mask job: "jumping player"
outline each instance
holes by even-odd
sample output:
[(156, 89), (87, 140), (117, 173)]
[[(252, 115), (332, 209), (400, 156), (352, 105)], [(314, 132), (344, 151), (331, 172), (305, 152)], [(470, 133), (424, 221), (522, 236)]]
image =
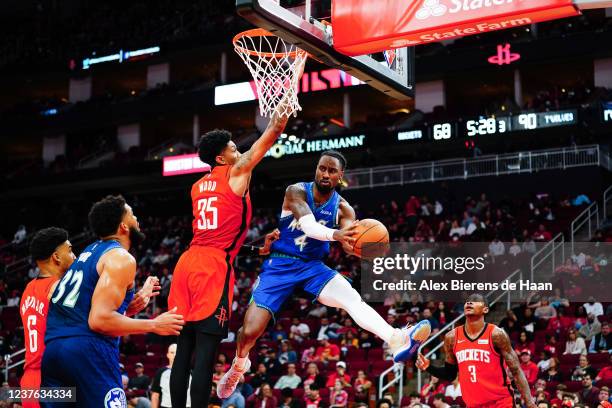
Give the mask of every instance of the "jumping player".
[(467, 298), (464, 308), (466, 319), (465, 325), (455, 328), (445, 335), (444, 342), (445, 363), (444, 367), (435, 367), (430, 365), (430, 361), (419, 353), (416, 365), (420, 370), (425, 370), (434, 376), (451, 382), (458, 376), (462, 393), (462, 397), (468, 408), (514, 408), (513, 393), (509, 380), (506, 375), (505, 363), (509, 369), (523, 399), (529, 408), (537, 408), (531, 397), (528, 383), (520, 366), (519, 360), (511, 345), (510, 339), (504, 330), (492, 324), (485, 322), (485, 316), (489, 310), (488, 304), (483, 295), (473, 294)]
[[(221, 398), (227, 398), (232, 394), (242, 374), (250, 368), (249, 352), (264, 331), (268, 323), (287, 298), (299, 287), (310, 293), (323, 305), (345, 309), (359, 326), (377, 335), (390, 345), (395, 361), (403, 361), (409, 358), (430, 334), (430, 324), (425, 320), (410, 328), (394, 329), (378, 313), (362, 300), (359, 294), (346, 279), (322, 262), (329, 252), (329, 241), (341, 241), (346, 251), (352, 246), (356, 232), (355, 213), (350, 204), (335, 191), (344, 174), (347, 159), (339, 152), (331, 150), (323, 152), (317, 165), (314, 182), (299, 183), (289, 186), (286, 191), (279, 223), (280, 239), (273, 243), (270, 256), (264, 263), (253, 293), (252, 302), (248, 309), (238, 336), (237, 354), (231, 367), (218, 384), (217, 393)], [(341, 229), (329, 228), (340, 225)]]
[[(204, 407), (208, 405), (212, 383), (213, 364), (219, 343), (227, 334), (234, 288), (233, 262), (245, 239), (251, 216), (251, 206), (249, 187), (252, 172), (285, 129), (288, 118), (280, 113), (286, 102), (282, 102), (278, 110), (274, 113), (265, 131), (243, 155), (239, 152), (228, 131), (216, 129), (203, 135), (198, 146), (198, 153), (201, 160), (211, 166), (211, 171), (193, 185), (191, 191), (193, 211), (193, 238), (189, 249), (181, 255), (174, 272), (168, 300), (169, 307), (174, 307), (184, 316), (187, 323), (177, 342), (177, 351), (170, 381), (172, 406), (185, 407), (190, 371), (192, 376), (191, 399), (193, 406)], [(191, 372), (191, 361), (195, 350), (195, 364)], [(303, 72), (303, 64), (299, 69)]]
[[(62, 278), (52, 294), (45, 339), (46, 346), (42, 362), (42, 383), (44, 387), (76, 387), (76, 406), (85, 408), (94, 407), (126, 407), (126, 397), (123, 390), (119, 365), (119, 336), (152, 332), (161, 335), (178, 335), (184, 323), (182, 316), (175, 314), (173, 310), (162, 314), (153, 319), (132, 319), (125, 314), (135, 314), (144, 308), (153, 294), (150, 287), (141, 299), (133, 302), (136, 260), (128, 251), (143, 240), (144, 236), (130, 207), (121, 196), (108, 196), (93, 205), (89, 213), (89, 223), (92, 230), (99, 239), (85, 248)], [(40, 403), (44, 407), (59, 407), (62, 403)]]
[[(40, 271), (39, 275), (28, 283), (23, 293), (20, 305), (20, 313), (24, 329), (25, 349), (25, 357), (24, 372), (20, 382), (26, 396), (32, 390), (39, 389), (41, 384), (41, 363), (45, 345), (44, 340), (49, 301), (50, 296), (58, 281), (68, 269), (75, 258), (66, 230), (54, 227), (49, 227), (36, 232), (30, 244), (30, 256), (36, 263)], [(36, 399), (22, 399), (22, 407), (27, 408), (36, 408), (40, 406)]]

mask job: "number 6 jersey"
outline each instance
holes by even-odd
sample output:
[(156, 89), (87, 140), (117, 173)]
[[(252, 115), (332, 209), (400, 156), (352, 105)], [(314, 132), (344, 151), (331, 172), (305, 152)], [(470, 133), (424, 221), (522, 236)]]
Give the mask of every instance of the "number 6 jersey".
[(495, 348), (493, 344), (492, 334), (496, 326), (492, 324), (485, 323), (482, 333), (476, 339), (470, 339), (465, 330), (465, 326), (460, 326), (455, 329), (455, 339), (454, 352), (458, 365), (458, 375), (463, 399), (468, 407), (476, 407), (486, 405), (512, 396), (503, 358)]
[(40, 370), (41, 366), (42, 357), (44, 350), (44, 338), (46, 329), (48, 309), (49, 304), (48, 295), (52, 286), (58, 279), (54, 277), (38, 277), (28, 283), (23, 293), (20, 305), (20, 313), (24, 329), (25, 347), (26, 352), (25, 359), (24, 371), (33, 370)]

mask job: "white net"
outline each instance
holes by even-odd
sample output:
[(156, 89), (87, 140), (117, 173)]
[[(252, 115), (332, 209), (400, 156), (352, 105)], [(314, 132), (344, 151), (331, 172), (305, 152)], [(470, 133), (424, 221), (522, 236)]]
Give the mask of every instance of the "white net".
[(234, 39), (234, 49), (246, 64), (254, 79), (258, 95), (260, 112), (262, 116), (271, 117), (277, 111), (280, 116), (297, 115), (297, 111), (301, 110), (298, 99), (298, 87), (300, 76), (307, 57), (306, 52), (262, 29), (254, 29), (237, 35)]

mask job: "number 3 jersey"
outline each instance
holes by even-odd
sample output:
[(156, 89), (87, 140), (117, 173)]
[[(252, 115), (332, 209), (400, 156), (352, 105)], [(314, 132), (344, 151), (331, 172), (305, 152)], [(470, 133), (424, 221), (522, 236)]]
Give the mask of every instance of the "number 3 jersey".
[[(329, 254), (330, 244), (326, 241), (321, 241), (307, 237), (302, 231), (298, 221), (292, 214), (286, 215), (282, 214), (279, 221), (280, 239), (272, 244), (271, 251), (274, 253), (279, 253), (300, 258), (307, 260), (321, 260)], [(339, 194), (334, 191), (329, 199), (321, 205), (317, 206), (314, 201), (314, 182), (301, 183), (306, 193), (306, 201), (314, 216), (317, 222), (329, 228), (336, 227), (338, 216), (338, 210), (341, 198)]]
[(456, 328), (454, 352), (458, 365), (458, 375), (463, 399), (468, 407), (476, 407), (489, 404), (512, 396), (509, 381), (506, 374), (505, 364), (503, 358), (495, 348), (493, 344), (492, 334), (496, 326), (486, 323), (481, 335), (474, 339), (470, 339), (465, 331), (465, 326), (460, 326)]
[[(59, 282), (51, 297), (45, 339), (47, 344), (52, 340), (60, 338), (83, 336), (95, 337), (106, 340), (112, 345), (118, 347), (119, 338), (108, 336), (92, 331), (89, 327), (88, 320), (94, 291), (99, 279), (97, 264), (101, 256), (110, 250), (122, 247), (116, 240), (98, 240), (85, 248)], [(134, 295), (134, 288), (126, 291), (125, 297), (117, 312), (123, 314), (126, 310)]]
[(192, 186), (191, 193), (194, 219), (192, 223), (193, 233), (192, 245), (211, 247), (229, 252), (231, 257), (230, 264), (236, 256), (246, 237), (251, 218), (251, 202), (248, 190), (243, 196), (235, 194), (229, 184), (231, 166), (226, 165), (215, 167)]
[(29, 282), (24, 290), (20, 304), (20, 313), (24, 330), (26, 355), (25, 360), (24, 371), (31, 370), (40, 370), (41, 366), (41, 362), (44, 350), (44, 338), (46, 330), (49, 301), (47, 297), (52, 286), (58, 279), (54, 277), (39, 277)]

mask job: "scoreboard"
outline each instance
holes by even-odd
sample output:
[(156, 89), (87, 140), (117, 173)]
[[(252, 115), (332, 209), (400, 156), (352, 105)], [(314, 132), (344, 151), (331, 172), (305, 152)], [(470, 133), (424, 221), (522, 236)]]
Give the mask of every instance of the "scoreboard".
[[(446, 141), (461, 138), (466, 138), (479, 136), (500, 135), (507, 133), (533, 131), (554, 127), (575, 126), (578, 122), (578, 111), (573, 109), (548, 112), (527, 112), (516, 115), (481, 117), (471, 119), (461, 122), (442, 122), (429, 124), (408, 130), (400, 131), (397, 135), (397, 141), (421, 141), (425, 139), (436, 141)], [(608, 121), (612, 122), (612, 104), (610, 105)]]

